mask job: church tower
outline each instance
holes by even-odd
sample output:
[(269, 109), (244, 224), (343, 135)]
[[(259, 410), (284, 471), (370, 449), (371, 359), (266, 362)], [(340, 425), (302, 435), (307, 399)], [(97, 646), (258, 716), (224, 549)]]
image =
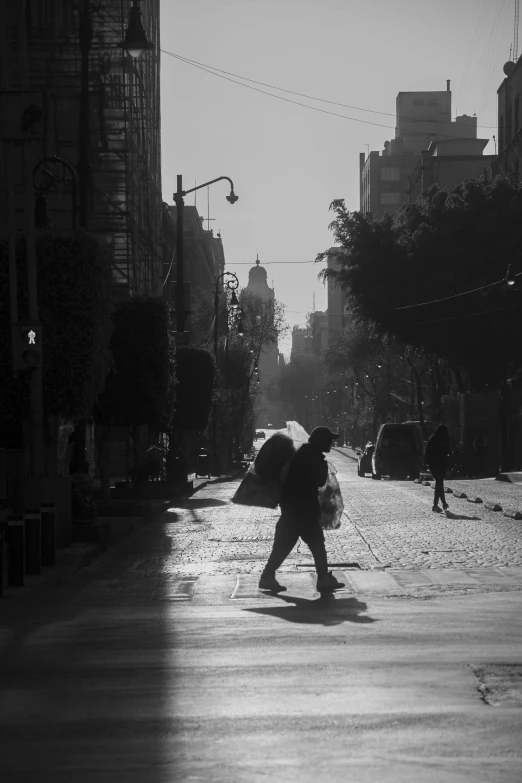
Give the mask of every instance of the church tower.
[[(267, 346), (264, 346), (259, 360), (259, 365), (261, 393), (260, 399), (261, 411), (257, 426), (266, 427), (272, 423), (276, 429), (284, 426), (281, 422), (281, 415), (277, 405), (266, 398), (266, 386), (275, 379), (278, 373), (278, 359), (279, 353), (277, 341)], [(268, 286), (266, 269), (261, 264), (257, 254), (256, 265), (249, 270), (249, 281), (244, 292), (258, 297), (265, 302), (275, 302), (274, 289)]]

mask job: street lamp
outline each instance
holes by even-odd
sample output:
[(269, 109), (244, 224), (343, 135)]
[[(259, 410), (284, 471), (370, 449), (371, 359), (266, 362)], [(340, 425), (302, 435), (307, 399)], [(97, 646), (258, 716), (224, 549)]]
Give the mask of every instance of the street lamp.
[[(175, 307), (176, 313), (176, 325), (177, 341), (179, 345), (185, 339), (184, 335), (185, 319), (186, 315), (184, 297), (184, 254), (183, 231), (184, 196), (199, 189), (210, 185), (221, 180), (227, 180), (230, 184), (231, 188), (230, 195), (225, 198), (233, 205), (238, 199), (234, 192), (233, 182), (229, 177), (221, 176), (215, 179), (188, 190), (183, 190), (182, 183), (182, 175), (177, 175), (177, 191), (173, 195), (174, 201), (176, 205), (176, 303)], [(215, 343), (215, 355), (217, 352), (217, 347)], [(237, 297), (236, 299), (236, 306), (238, 306)]]
[(214, 355), (217, 362), (218, 327), (219, 286), (220, 281), (223, 280), (223, 288), (232, 292), (230, 307), (235, 312), (239, 307), (239, 302), (237, 298), (236, 291), (240, 285), (236, 273), (226, 271), (217, 276), (215, 283), (214, 300)]
[(129, 24), (126, 31), (124, 41), (120, 42), (118, 46), (128, 51), (129, 55), (134, 59), (139, 59), (144, 51), (149, 51), (154, 49), (154, 45), (148, 41), (142, 24), (139, 4), (139, 0), (133, 0), (133, 5), (130, 11)]
[[(217, 370), (218, 330), (218, 310), (219, 304), (220, 282), (223, 281), (223, 290), (227, 289), (232, 292), (230, 308), (235, 312), (239, 307), (239, 302), (237, 298), (236, 291), (239, 286), (239, 281), (235, 273), (226, 271), (217, 276), (215, 283), (214, 300), (214, 354)], [(213, 425), (212, 448), (212, 463), (214, 475), (220, 475), (220, 470), (219, 459), (217, 451), (217, 399), (214, 397), (213, 410)], [(228, 339), (227, 341), (227, 351), (228, 349)], [(179, 295), (179, 286), (177, 294)], [(227, 324), (228, 322), (228, 313), (227, 315)]]

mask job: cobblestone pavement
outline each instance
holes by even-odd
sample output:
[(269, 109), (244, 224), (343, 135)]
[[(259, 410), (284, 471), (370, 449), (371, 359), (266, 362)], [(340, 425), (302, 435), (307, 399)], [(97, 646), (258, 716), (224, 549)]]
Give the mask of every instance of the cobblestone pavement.
[[(332, 452), (328, 458), (336, 467), (345, 505), (341, 529), (325, 533), (330, 567), (344, 575), (351, 587), (399, 594), (434, 586), (463, 591), (520, 589), (522, 577), (522, 523), (475, 503), (448, 494), (450, 510), (446, 515), (432, 513), (433, 488), (405, 481), (375, 481), (357, 476), (356, 461), (338, 452)], [(256, 591), (257, 578), (269, 554), (278, 511), (234, 505), (230, 500), (240, 480), (225, 480), (204, 485), (180, 507), (170, 509), (130, 538), (92, 563), (84, 572), (99, 579), (126, 582), (127, 578), (171, 582), (171, 595), (189, 595), (196, 579), (203, 586), (206, 578), (215, 577), (230, 598), (235, 589), (236, 597), (253, 597)], [(522, 485), (479, 480), (456, 482), (447, 482), (473, 496), (497, 499), (504, 506), (522, 507)], [(286, 580), (309, 579), (314, 563), (307, 546), (300, 542), (280, 570)]]

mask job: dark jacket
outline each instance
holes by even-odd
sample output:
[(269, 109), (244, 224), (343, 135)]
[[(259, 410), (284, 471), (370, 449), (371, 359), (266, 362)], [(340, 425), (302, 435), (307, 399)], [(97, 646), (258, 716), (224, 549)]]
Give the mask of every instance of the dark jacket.
[(434, 478), (445, 476), (448, 466), (451, 448), (449, 439), (444, 437), (438, 436), (434, 434), (429, 439), (427, 443), (425, 455), (425, 461), (429, 468)]
[(326, 483), (328, 472), (328, 465), (323, 453), (314, 445), (307, 443), (300, 447), (290, 461), (287, 475), (282, 484), (280, 502), (281, 510), (283, 515), (299, 516), (302, 520), (320, 520), (320, 508), (318, 496), (318, 489)]

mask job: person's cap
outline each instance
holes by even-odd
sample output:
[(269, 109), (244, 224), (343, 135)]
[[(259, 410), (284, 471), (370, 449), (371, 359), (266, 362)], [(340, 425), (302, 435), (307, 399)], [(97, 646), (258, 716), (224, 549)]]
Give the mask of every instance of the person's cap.
[(313, 429), (308, 441), (313, 444), (320, 445), (325, 445), (323, 444), (331, 445), (331, 442), (339, 437), (339, 433), (335, 433), (331, 431), (328, 427), (324, 426), (320, 426)]

